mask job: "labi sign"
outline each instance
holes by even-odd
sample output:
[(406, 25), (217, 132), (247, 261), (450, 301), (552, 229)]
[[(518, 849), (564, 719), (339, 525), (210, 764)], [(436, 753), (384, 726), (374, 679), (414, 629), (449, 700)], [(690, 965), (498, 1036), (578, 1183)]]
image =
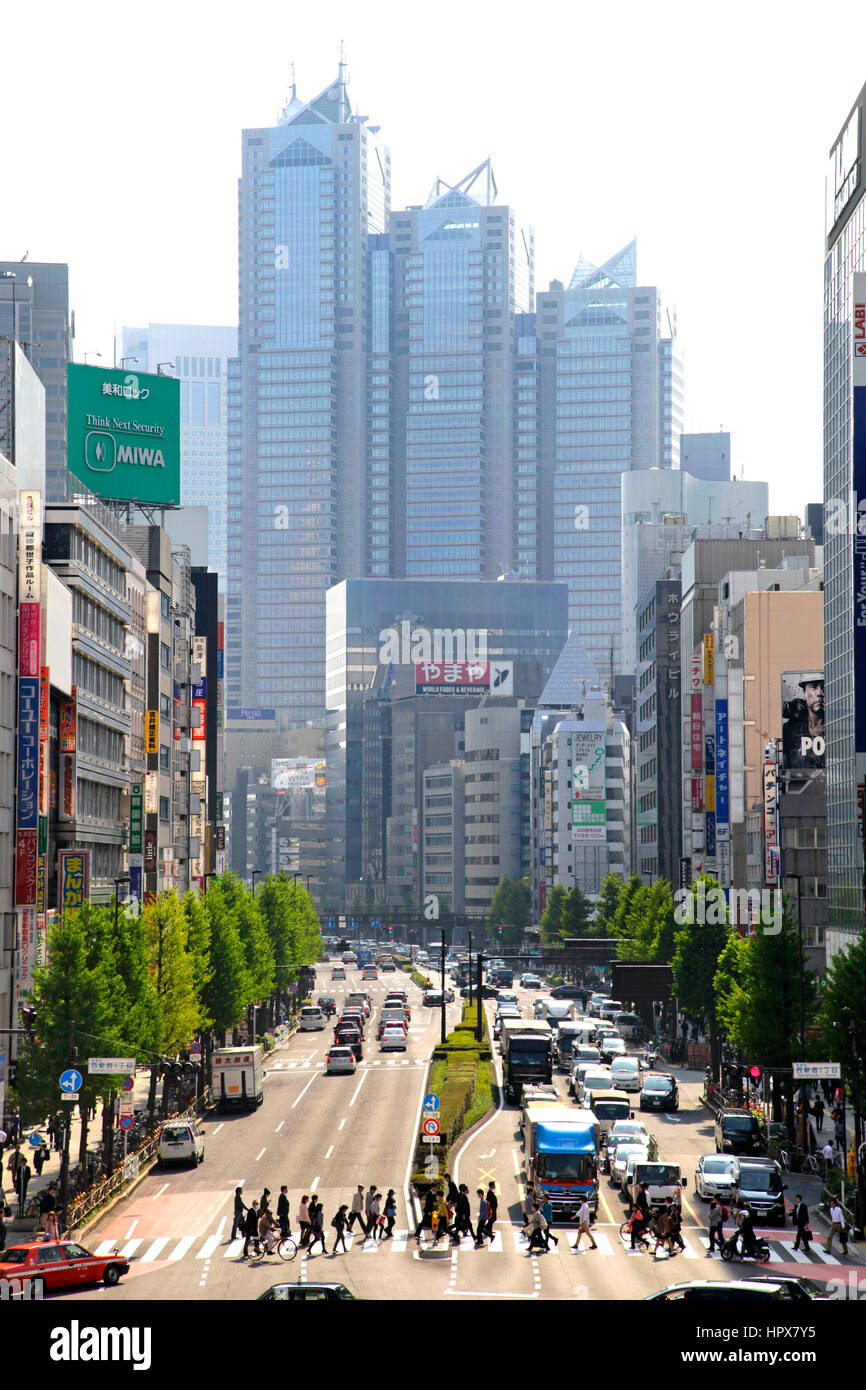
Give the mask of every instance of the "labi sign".
[(100, 497), (153, 504), (178, 504), (180, 500), (180, 382), (170, 377), (74, 364), (68, 365), (68, 465), (71, 474)]

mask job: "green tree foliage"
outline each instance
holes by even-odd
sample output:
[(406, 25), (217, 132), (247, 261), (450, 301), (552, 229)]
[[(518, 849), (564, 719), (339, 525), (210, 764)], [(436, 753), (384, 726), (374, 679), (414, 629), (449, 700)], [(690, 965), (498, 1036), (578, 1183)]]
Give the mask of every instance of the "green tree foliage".
[(564, 885), (558, 883), (553, 885), (547, 896), (545, 908), (542, 914), (540, 923), (541, 939), (543, 945), (553, 945), (561, 941), (563, 934), (565, 900), (568, 893)]
[(238, 929), (244, 952), (251, 994), (246, 1003), (256, 1003), (266, 998), (274, 989), (274, 957), (272, 947), (262, 916), (252, 895), (242, 894), (235, 910)]
[(488, 916), (488, 927), (495, 940), (507, 945), (520, 943), (530, 920), (530, 887), (528, 879), (514, 880), (503, 874), (494, 893)]
[(674, 939), (677, 928), (674, 912), (674, 903), (670, 885), (667, 880), (660, 879), (650, 886), (639, 884), (635, 887), (633, 878), (623, 888), (623, 903), (628, 900), (624, 910), (615, 914), (612, 933), (618, 937), (617, 956), (623, 960), (670, 963), (674, 953)]
[(195, 986), (195, 971), (193, 959), (188, 950), (189, 924), (181, 903), (175, 894), (163, 891), (154, 902), (145, 906), (142, 917), (149, 944), (150, 974), (156, 988), (160, 1014), (160, 1053), (173, 1056), (186, 1047), (200, 1028), (201, 1012)]
[(567, 892), (562, 913), (562, 933), (564, 937), (579, 937), (587, 935), (593, 914), (593, 908), (592, 903), (577, 883)]
[(608, 937), (614, 934), (614, 923), (624, 885), (622, 877), (615, 873), (609, 873), (602, 882), (600, 892), (596, 901), (595, 912), (591, 926), (591, 934)]
[(861, 932), (849, 947), (834, 954), (825, 974), (825, 987), (820, 1009), (819, 1026), (824, 1056), (841, 1062), (844, 1074), (850, 1077), (852, 1073), (852, 1051), (857, 1060), (859, 1092), (861, 1104), (866, 1104), (866, 932)]
[(732, 926), (716, 972), (717, 1015), (731, 1043), (748, 1059), (764, 1066), (784, 1067), (800, 1055), (799, 1032), (800, 1008), (800, 969), (803, 965), (804, 997), (807, 1029), (814, 1002), (814, 978), (801, 958), (797, 931), (788, 914), (784, 912), (780, 930), (766, 931), (759, 925), (752, 935), (744, 937)]
[(221, 879), (215, 879), (211, 884), (206, 899), (211, 932), (210, 949), (211, 978), (204, 987), (203, 1008), (213, 1021), (213, 1026), (223, 1041), (227, 1029), (233, 1027), (242, 1019), (247, 1003), (252, 996), (252, 986), (246, 965), (244, 947), (239, 933), (236, 912), (228, 904)]
[[(692, 1016), (707, 1019), (713, 1074), (718, 1076), (718, 1023), (715, 978), (720, 957), (727, 943), (728, 931), (727, 908), (718, 908), (712, 890), (718, 890), (718, 882), (702, 874), (691, 886), (689, 898), (679, 909), (679, 914), (685, 919), (674, 937), (673, 973), (675, 994), (682, 1009)], [(702, 898), (697, 889), (701, 880), (706, 884), (707, 895)], [(707, 901), (711, 906), (707, 912)]]
[(211, 930), (210, 915), (206, 898), (201, 898), (192, 891), (188, 891), (182, 900), (188, 926), (188, 940), (187, 947), (193, 966), (193, 985), (199, 1005), (199, 1029), (211, 1028), (213, 1022), (205, 1005), (206, 992), (214, 973), (211, 955)]

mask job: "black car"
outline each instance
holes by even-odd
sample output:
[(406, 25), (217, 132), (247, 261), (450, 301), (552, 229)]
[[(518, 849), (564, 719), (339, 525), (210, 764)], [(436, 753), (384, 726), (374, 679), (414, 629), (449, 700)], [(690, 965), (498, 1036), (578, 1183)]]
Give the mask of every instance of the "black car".
[(761, 1155), (764, 1151), (764, 1142), (757, 1119), (751, 1112), (743, 1110), (722, 1110), (716, 1116), (714, 1130), (716, 1152), (726, 1152), (734, 1154), (752, 1154)]
[(640, 1111), (650, 1110), (676, 1112), (679, 1107), (679, 1098), (677, 1082), (673, 1076), (668, 1074), (651, 1072), (645, 1078), (640, 1094)]
[(347, 1046), (351, 1047), (357, 1061), (362, 1060), (363, 1056), (362, 1044), (360, 1032), (356, 1029), (351, 1029), (347, 1028), (343, 1029), (338, 1028), (335, 1032), (334, 1038), (335, 1044)]
[(337, 1301), (354, 1300), (354, 1295), (342, 1283), (311, 1283), (299, 1284), (280, 1283), (272, 1286), (258, 1296), (257, 1301)]
[(734, 1192), (734, 1200), (738, 1206), (749, 1206), (760, 1225), (770, 1222), (784, 1226), (786, 1214), (784, 1192), (788, 1189), (782, 1181), (781, 1169), (775, 1161), (767, 1158), (743, 1156), (738, 1160)]
[[(484, 982), (481, 987), (482, 998), (497, 998), (499, 994), (499, 990), (495, 987)], [(460, 992), (462, 997), (477, 996), (477, 986), (474, 985), (470, 988), (469, 986), (462, 988)]]
[(553, 989), (550, 993), (550, 998), (557, 1000), (572, 999), (580, 1001), (582, 1007), (584, 1006), (588, 995), (586, 989), (575, 985), (563, 984)]

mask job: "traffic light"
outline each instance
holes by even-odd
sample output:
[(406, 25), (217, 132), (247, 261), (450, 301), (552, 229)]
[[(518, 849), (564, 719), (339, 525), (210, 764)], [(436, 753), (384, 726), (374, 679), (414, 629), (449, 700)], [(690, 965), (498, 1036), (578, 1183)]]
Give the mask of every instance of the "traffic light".
[(20, 1012), (22, 1025), (29, 1037), (33, 1038), (36, 1016), (36, 1010), (34, 1006), (30, 1005), (21, 1006)]
[(503, 931), (503, 925), (499, 924), (497, 928), (497, 933), (500, 937), (501, 936)]
[(756, 1065), (749, 1066), (749, 1075), (753, 1082), (759, 1081), (761, 1077), (761, 1068)]

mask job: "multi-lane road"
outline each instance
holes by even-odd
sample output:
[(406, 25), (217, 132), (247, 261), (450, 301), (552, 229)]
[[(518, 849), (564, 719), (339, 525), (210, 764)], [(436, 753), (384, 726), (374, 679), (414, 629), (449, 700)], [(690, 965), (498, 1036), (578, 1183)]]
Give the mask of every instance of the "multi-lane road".
[[(429, 1054), (439, 1035), (439, 1012), (422, 1006), (420, 991), (399, 971), (362, 986), (359, 973), (349, 969), (347, 981), (330, 984), (328, 967), (318, 967), (318, 991), (335, 994), (338, 1006), (352, 988), (368, 987), (375, 1007), (367, 1026), (364, 1059), (354, 1075), (326, 1076), (323, 1063), (333, 1031), (299, 1033), (268, 1059), (264, 1105), (253, 1115), (213, 1116), (205, 1122), (206, 1157), (199, 1169), (153, 1171), (86, 1235), (88, 1248), (101, 1252), (118, 1246), (131, 1260), (131, 1271), (116, 1288), (66, 1293), (65, 1299), (136, 1300), (253, 1299), (275, 1281), (340, 1281), (358, 1298), (382, 1299), (635, 1299), (680, 1279), (732, 1277), (746, 1268), (708, 1255), (705, 1210), (691, 1189), (696, 1158), (713, 1149), (711, 1122), (699, 1101), (700, 1077), (680, 1072), (680, 1113), (646, 1116), (663, 1158), (680, 1162), (689, 1182), (684, 1204), (685, 1252), (673, 1257), (631, 1253), (618, 1234), (626, 1209), (603, 1176), (595, 1235), (599, 1249), (574, 1251), (574, 1226), (556, 1226), (559, 1244), (548, 1253), (529, 1256), (521, 1230), (522, 1152), (517, 1108), (501, 1108), (473, 1134), (456, 1156), (454, 1176), (472, 1190), (494, 1178), (501, 1197), (495, 1241), (478, 1250), (468, 1238), (455, 1248), (443, 1239), (436, 1248), (413, 1239), (414, 1213), (407, 1210), (407, 1178), (420, 1121)], [(230, 1242), (234, 1188), (242, 1183), (247, 1203), (269, 1187), (273, 1206), (282, 1183), (289, 1187), (293, 1232), (300, 1195), (316, 1191), (324, 1203), (327, 1247), (332, 1249), (331, 1217), (361, 1183), (397, 1192), (398, 1217), (393, 1238), (382, 1245), (347, 1236), (348, 1254), (301, 1254), (289, 1264), (276, 1257), (243, 1260), (241, 1241)], [(791, 1229), (768, 1231), (772, 1262), (756, 1271), (844, 1277), (853, 1259), (823, 1255), (817, 1242), (810, 1260), (794, 1250)], [(412, 1013), (407, 1054), (381, 1053), (375, 1039), (379, 1006), (391, 985), (407, 989)], [(517, 989), (527, 1015), (536, 993)], [(459, 1001), (449, 1008), (449, 1027), (459, 1018)], [(564, 1074), (556, 1082), (566, 1100)]]

